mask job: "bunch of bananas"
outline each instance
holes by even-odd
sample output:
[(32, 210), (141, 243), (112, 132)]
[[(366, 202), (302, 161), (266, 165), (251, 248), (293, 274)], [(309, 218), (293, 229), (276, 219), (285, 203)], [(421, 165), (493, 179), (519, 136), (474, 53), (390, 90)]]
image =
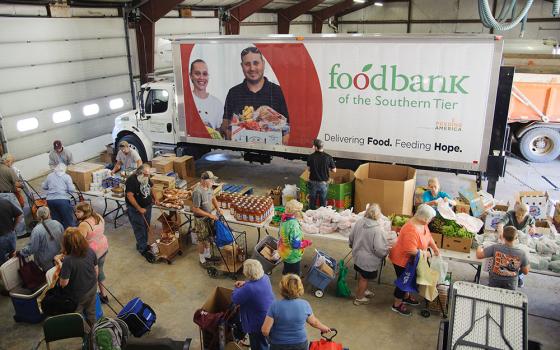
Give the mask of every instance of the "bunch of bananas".
[(216, 130), (212, 128), (207, 126), (208, 127), (206, 127), (209, 134), (212, 139), (222, 139), (222, 137), (220, 133)]
[(253, 119), (253, 116), (254, 110), (253, 106), (245, 106), (242, 112), (241, 118), (241, 121), (248, 121)]

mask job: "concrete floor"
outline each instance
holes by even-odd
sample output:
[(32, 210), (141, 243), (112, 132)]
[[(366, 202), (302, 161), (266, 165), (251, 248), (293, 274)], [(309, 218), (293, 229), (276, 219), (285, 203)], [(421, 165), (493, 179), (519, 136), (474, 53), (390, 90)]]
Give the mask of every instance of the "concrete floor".
[[(195, 310), (201, 306), (215, 286), (233, 287), (233, 280), (223, 276), (213, 279), (199, 266), (195, 247), (185, 244), (183, 256), (179, 257), (170, 265), (163, 263), (149, 264), (135, 252), (133, 234), (126, 218), (121, 218), (119, 227), (114, 229), (110, 218), (106, 227), (106, 233), (110, 242), (110, 253), (106, 262), (106, 285), (123, 303), (138, 295), (156, 310), (158, 318), (152, 330), (146, 337), (170, 337), (176, 339), (193, 338), (192, 349), (199, 349), (198, 331), (191, 319)], [(353, 305), (351, 300), (336, 298), (332, 285), (322, 299), (316, 298), (309, 289), (304, 297), (310, 302), (316, 316), (326, 324), (339, 330), (338, 341), (351, 349), (372, 349), (374, 343), (378, 349), (435, 349), (440, 318), (435, 314), (426, 319), (419, 315), (420, 308), (416, 308), (413, 316), (409, 318), (399, 316), (390, 310), (394, 273), (391, 268), (383, 269), (381, 285), (373, 285), (376, 295), (370, 305), (357, 307)], [(272, 164), (262, 166), (243, 162), (236, 153), (215, 153), (197, 162), (197, 171), (212, 170), (225, 182), (253, 185), (259, 191), (286, 183), (296, 183), (305, 166), (303, 162), (274, 159)], [(529, 338), (541, 342), (545, 349), (560, 349), (560, 305), (558, 301), (560, 290), (560, 279), (530, 273), (526, 280), (526, 286), (522, 291), (529, 296)], [(40, 325), (17, 324), (12, 320), (13, 308), (9, 298), (0, 296), (0, 349), (29, 349), (41, 338), (42, 332)], [(530, 167), (516, 160), (510, 160), (508, 171), (532, 187), (548, 191), (554, 199), (559, 199), (558, 192), (553, 190), (551, 185), (541, 179), (539, 174), (546, 175), (554, 184), (560, 184), (560, 162)], [(528, 188), (510, 175), (500, 181), (497, 190), (497, 198), (511, 201), (514, 193)], [(312, 239), (315, 247), (329, 252), (334, 258), (342, 259), (349, 249), (341, 242), (335, 242), (315, 237), (307, 237)], [(444, 189), (452, 193), (474, 178), (467, 176), (457, 176), (443, 173), (439, 175)], [(470, 266), (451, 262), (450, 268), (456, 280), (472, 280), (475, 272)], [(256, 242), (256, 232), (248, 229), (247, 234), (250, 251)], [(418, 171), (418, 183), (424, 183), (433, 173)], [(276, 269), (271, 276), (276, 293), (281, 269)], [(63, 342), (58, 348), (78, 349), (80, 345), (75, 342)], [(348, 281), (351, 290), (355, 289), (354, 272), (350, 269)], [(304, 257), (304, 264), (310, 264), (314, 251), (308, 250)], [(308, 333), (310, 340), (319, 338), (319, 332), (309, 328)], [(102, 209), (102, 201), (93, 201), (98, 210)], [(103, 311), (111, 317), (112, 312), (105, 306)], [(18, 241), (18, 248), (26, 243), (26, 239)], [(487, 282), (487, 274), (483, 273), (482, 283)], [(120, 309), (116, 302), (110, 301), (114, 308)]]

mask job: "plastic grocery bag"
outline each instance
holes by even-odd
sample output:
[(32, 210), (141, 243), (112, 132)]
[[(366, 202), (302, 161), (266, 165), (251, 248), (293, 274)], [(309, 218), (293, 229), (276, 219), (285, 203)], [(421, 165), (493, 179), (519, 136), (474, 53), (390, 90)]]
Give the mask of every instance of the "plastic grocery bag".
[(458, 213), (460, 214), (456, 214), (456, 223), (463, 227), (468, 231), (472, 233), (478, 233), (484, 224), (484, 222), (483, 221), (479, 219), (464, 213)]
[(456, 215), (455, 213), (450, 206), (448, 202), (444, 201), (442, 198), (438, 198), (437, 201), (437, 209), (440, 215), (444, 218), (450, 220), (456, 220)]
[(341, 259), (338, 264), (339, 264), (339, 273), (337, 281), (337, 286), (336, 295), (340, 297), (349, 297), (351, 294), (351, 292), (346, 281), (346, 277), (348, 272), (348, 268), (346, 267), (344, 259)]
[(416, 270), (421, 254), (417, 253), (414, 260), (409, 261), (406, 266), (405, 271), (395, 280), (394, 284), (401, 290), (405, 292), (416, 292), (418, 291), (416, 283)]
[(431, 259), (431, 268), (436, 271), (437, 271), (439, 275), (438, 279), (438, 283), (444, 283), (447, 274), (448, 268), (448, 263), (443, 260), (440, 256), (436, 256)]
[(439, 278), (439, 272), (431, 268), (428, 262), (428, 255), (421, 251), (416, 272), (417, 272), (416, 283), (419, 285), (436, 286)]

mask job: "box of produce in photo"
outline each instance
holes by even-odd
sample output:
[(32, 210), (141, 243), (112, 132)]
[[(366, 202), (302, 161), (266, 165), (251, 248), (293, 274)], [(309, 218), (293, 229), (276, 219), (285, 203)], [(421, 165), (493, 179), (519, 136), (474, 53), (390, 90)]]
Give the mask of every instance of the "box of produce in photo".
[(429, 225), (430, 230), (436, 242), (437, 237), (433, 234), (442, 234), (441, 243), (441, 248), (461, 252), (470, 252), (471, 247), (474, 234), (470, 232), (452, 220), (445, 219), (439, 216), (434, 218)]
[[(330, 176), (331, 181), (328, 186), (327, 199), (327, 205), (331, 206), (336, 210), (342, 210), (351, 208), (353, 202), (354, 180), (354, 171), (347, 169), (337, 169), (336, 173), (331, 173)], [(299, 197), (306, 210), (309, 206), (309, 193), (308, 189), (309, 175), (309, 171), (305, 170), (300, 176), (299, 185)], [(320, 204), (317, 200), (317, 206)]]

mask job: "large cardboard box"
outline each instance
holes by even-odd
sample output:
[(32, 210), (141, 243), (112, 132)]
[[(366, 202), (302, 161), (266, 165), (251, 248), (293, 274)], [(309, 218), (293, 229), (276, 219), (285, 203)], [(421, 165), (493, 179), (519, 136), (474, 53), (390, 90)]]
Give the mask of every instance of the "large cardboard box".
[[(336, 173), (331, 172), (330, 177), (334, 182), (329, 183), (327, 193), (327, 205), (331, 206), (335, 209), (347, 209), (352, 207), (354, 187), (354, 171), (347, 169), (337, 169)], [(300, 200), (306, 209), (309, 205), (309, 198), (308, 183), (310, 174), (308, 170), (306, 170), (300, 175), (299, 186), (299, 194)]]
[(177, 157), (173, 159), (173, 170), (180, 178), (185, 180), (191, 177), (196, 177), (195, 170), (195, 162), (193, 156), (183, 156), (181, 157)]
[(164, 190), (165, 189), (169, 188), (171, 189), (175, 188), (175, 179), (174, 177), (157, 174), (153, 176), (152, 175), (151, 180), (155, 187), (157, 185), (162, 185)]
[(201, 308), (205, 311), (210, 313), (214, 313), (226, 311), (229, 307), (231, 303), (233, 290), (228, 288), (220, 287), (215, 287), (215, 288)]
[(444, 249), (461, 252), (469, 253), (471, 249), (472, 243), (472, 239), (468, 238), (451, 237), (443, 236), (442, 247)]
[(507, 205), (496, 205), (493, 209), (488, 212), (485, 219), (485, 227), (484, 225), (485, 230), (490, 231), (495, 231), (497, 230), (497, 226), (506, 214), (508, 210), (509, 206)]
[(167, 174), (174, 171), (174, 161), (176, 158), (176, 156), (172, 154), (165, 154), (160, 156), (159, 156), (152, 159), (152, 167), (156, 169), (156, 172), (163, 174)]
[(83, 162), (68, 166), (67, 170), (67, 174), (68, 173), (79, 190), (85, 192), (89, 191), (93, 178), (92, 173), (97, 170), (104, 168), (105, 165), (93, 163)]
[(412, 215), (413, 203), (416, 184), (416, 170), (410, 167), (404, 166), (385, 164), (367, 163), (362, 165), (355, 171), (355, 182), (354, 207), (356, 212), (364, 211), (368, 203), (378, 203), (381, 207), (382, 211), (385, 215), (396, 214)]
[(550, 204), (549, 200), (549, 196), (547, 192), (537, 191), (527, 191), (525, 192), (519, 192), (518, 197), (519, 201), (529, 206), (529, 213), (536, 219), (546, 219)]
[(433, 238), (435, 243), (438, 248), (442, 248), (443, 236), (443, 235), (439, 233), (431, 232), (431, 234)]

